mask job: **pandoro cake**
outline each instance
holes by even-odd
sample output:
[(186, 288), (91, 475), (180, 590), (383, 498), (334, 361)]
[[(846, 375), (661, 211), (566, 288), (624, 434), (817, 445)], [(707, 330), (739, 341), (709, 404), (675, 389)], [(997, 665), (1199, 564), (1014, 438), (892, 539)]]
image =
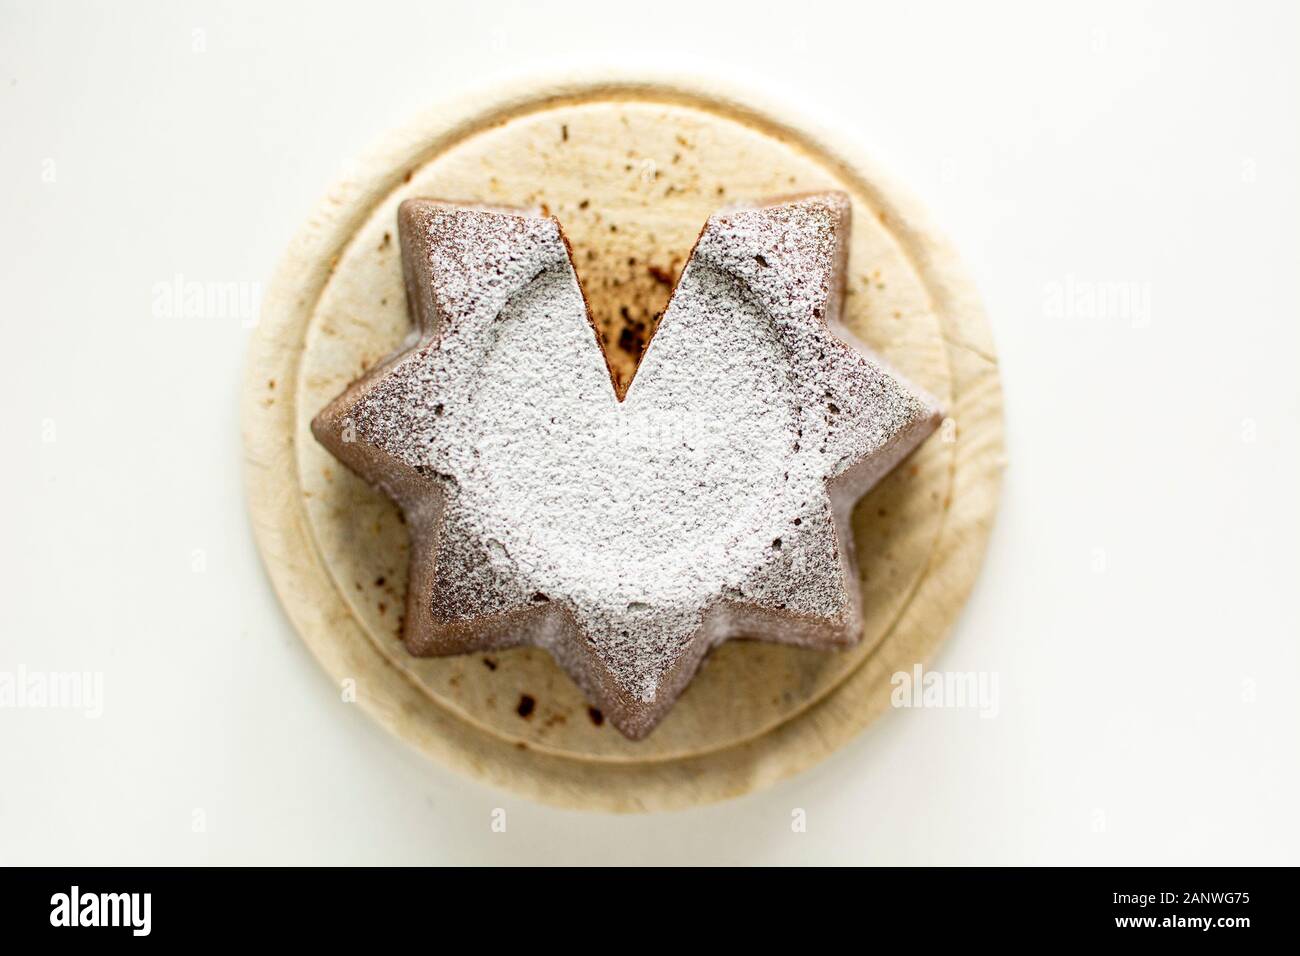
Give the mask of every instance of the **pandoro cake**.
[(848, 515), (854, 503), (932, 432), (942, 415), (936, 403), (854, 342), (839, 324), (849, 224), (849, 200), (833, 191), (723, 210), (706, 223), (632, 378), (622, 390), (601, 347), (559, 221), (519, 210), (420, 200), (402, 203), (398, 223), (408, 298), (416, 323), (409, 342), (330, 403), (313, 421), (313, 433), (336, 457), (391, 497), (405, 514), (412, 542), (403, 641), (413, 655), (447, 655), (525, 645), (545, 647), (620, 732), (635, 740), (648, 734), (681, 694), (709, 650), (729, 638), (752, 638), (830, 649), (854, 644), (860, 633), (859, 591)]

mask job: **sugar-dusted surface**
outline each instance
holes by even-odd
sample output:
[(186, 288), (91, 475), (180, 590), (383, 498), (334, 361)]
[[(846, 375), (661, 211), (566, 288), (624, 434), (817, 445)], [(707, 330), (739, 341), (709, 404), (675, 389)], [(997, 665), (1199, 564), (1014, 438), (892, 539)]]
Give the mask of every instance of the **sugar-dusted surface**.
[[(294, 403), (299, 427), (295, 447), (308, 527), (335, 589), (375, 651), (428, 695), (431, 705), (517, 746), (600, 763), (673, 759), (750, 740), (796, 715), (833, 690), (880, 645), (923, 574), (942, 525), (957, 444), (937, 436), (882, 482), (852, 514), (864, 609), (864, 642), (837, 654), (756, 642), (728, 642), (714, 652), (664, 722), (646, 739), (634, 744), (589, 716), (587, 703), (545, 650), (525, 648), (468, 657), (412, 658), (398, 641), (410, 530), (391, 503), (337, 463), (312, 437), (307, 426), (314, 412), (409, 334), (396, 229), (397, 206), (405, 198), (440, 195), (524, 207), (546, 207), (563, 222), (598, 326), (618, 375), (630, 374), (619, 330), (625, 312), (635, 325), (667, 304), (668, 281), (678, 276), (707, 216), (741, 197), (844, 188), (845, 183), (819, 158), (715, 112), (677, 104), (633, 101), (575, 103), (526, 113), (403, 166), (393, 192), (367, 212), (312, 309)], [(853, 225), (844, 320), (851, 332), (947, 405), (951, 393), (948, 351), (927, 288), (896, 241), (895, 210), (852, 185)], [(517, 706), (525, 695), (536, 702), (527, 719)]]
[[(557, 223), (553, 219), (425, 202), (406, 203), (400, 217), (408, 287), (424, 336), (410, 351), (336, 401), (316, 424), (320, 439), (365, 477), (389, 490), (417, 521), (406, 643), (420, 653), (451, 653), (523, 642), (548, 647), (621, 731), (640, 738), (662, 718), (707, 651), (730, 636), (750, 636), (831, 648), (856, 641), (859, 617), (846, 508), (938, 424), (936, 404), (827, 329), (840, 310), (849, 209), (847, 197), (833, 192), (715, 216), (706, 226), (624, 402), (619, 402)], [(827, 482), (856, 475), (838, 491), (837, 512)]]

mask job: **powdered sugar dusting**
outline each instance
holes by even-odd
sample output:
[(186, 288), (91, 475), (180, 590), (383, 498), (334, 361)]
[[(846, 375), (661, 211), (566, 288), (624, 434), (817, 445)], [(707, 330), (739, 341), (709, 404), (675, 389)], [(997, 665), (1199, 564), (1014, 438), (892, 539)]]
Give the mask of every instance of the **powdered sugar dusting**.
[[(411, 271), (425, 338), (390, 368), (339, 400), (356, 441), (430, 479), (442, 494), (435, 553), (413, 558), (434, 562), (426, 599), (433, 619), (471, 627), (488, 617), (518, 614), (519, 640), (548, 646), (625, 732), (640, 736), (662, 716), (708, 647), (739, 633), (836, 645), (854, 638), (857, 622), (855, 574), (846, 543), (845, 506), (934, 427), (934, 403), (871, 358), (832, 335), (825, 322), (838, 314), (847, 203), (832, 194), (719, 214), (707, 224), (623, 402), (617, 399), (558, 226), (550, 219), (420, 202), (409, 214), (420, 234), (403, 243)], [(788, 618), (791, 637), (774, 633), (761, 622)]]

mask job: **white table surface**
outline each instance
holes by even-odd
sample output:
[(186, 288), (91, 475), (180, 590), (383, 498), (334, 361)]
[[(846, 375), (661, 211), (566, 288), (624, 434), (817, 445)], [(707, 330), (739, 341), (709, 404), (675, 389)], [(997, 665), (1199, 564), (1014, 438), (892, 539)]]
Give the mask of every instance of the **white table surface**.
[[(100, 673), (103, 716), (72, 708), (0, 707), (0, 863), (458, 862), (1300, 863), (1300, 615), (1300, 454), (1300, 282), (1300, 7), (1287, 3), (872, 4), (546, 3), (227, 4), (180, 2), (69, 5), (1, 0), (0, 14), (0, 276), (3, 532), (0, 536), (0, 674)], [(238, 394), (249, 331), (238, 318), (168, 314), (156, 301), (160, 282), (265, 284), (286, 243), (348, 161), (428, 104), (525, 70), (693, 57), (833, 118), (924, 200), (963, 253), (990, 312), (1003, 368), (1010, 464), (983, 575), (936, 667), (998, 674), (1000, 710), (897, 710), (817, 769), (748, 798), (683, 813), (630, 818), (556, 811), (469, 781), (431, 764), (344, 703), (280, 612), (251, 539), (241, 488)], [(492, 832), (493, 809), (506, 810), (506, 833)], [(792, 831), (792, 810), (806, 811), (806, 832)]]

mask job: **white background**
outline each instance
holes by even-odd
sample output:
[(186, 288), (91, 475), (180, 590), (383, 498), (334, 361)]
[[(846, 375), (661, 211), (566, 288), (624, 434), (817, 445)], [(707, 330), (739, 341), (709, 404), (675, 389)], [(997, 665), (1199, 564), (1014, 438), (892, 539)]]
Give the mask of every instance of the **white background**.
[[(66, 710), (0, 708), (0, 863), (431, 862), (1300, 863), (1299, 538), (1300, 292), (1300, 15), (1290, 3), (866, 4), (555, 3), (59, 4), (3, 0), (0, 4), (0, 502), (0, 670), (103, 672), (103, 718)], [(936, 667), (998, 673), (1001, 711), (894, 711), (817, 769), (755, 796), (690, 812), (630, 818), (555, 811), (460, 778), (426, 761), (345, 703), (290, 628), (264, 576), (244, 513), (237, 407), (248, 331), (238, 319), (155, 317), (154, 285), (167, 281), (265, 283), (287, 242), (349, 160), (430, 104), (532, 68), (670, 61), (685, 56), (831, 118), (923, 199), (963, 253), (992, 317), (1006, 390), (1009, 469), (983, 575)], [(1139, 293), (1133, 303), (1092, 309), (1078, 294), (1121, 287)], [(493, 808), (507, 809), (507, 833), (490, 832)], [(807, 833), (791, 832), (792, 809), (807, 811)]]

